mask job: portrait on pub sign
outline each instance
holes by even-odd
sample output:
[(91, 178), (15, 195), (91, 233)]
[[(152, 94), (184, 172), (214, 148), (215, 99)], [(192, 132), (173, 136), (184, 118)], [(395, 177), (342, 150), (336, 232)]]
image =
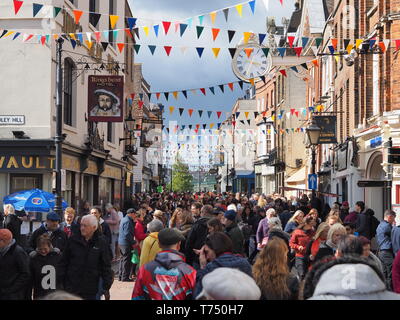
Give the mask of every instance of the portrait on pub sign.
[(123, 105), (124, 101), (123, 97), (124, 85), (124, 76), (92, 76), (94, 75), (88, 77), (88, 117), (89, 121), (98, 122), (123, 122)]

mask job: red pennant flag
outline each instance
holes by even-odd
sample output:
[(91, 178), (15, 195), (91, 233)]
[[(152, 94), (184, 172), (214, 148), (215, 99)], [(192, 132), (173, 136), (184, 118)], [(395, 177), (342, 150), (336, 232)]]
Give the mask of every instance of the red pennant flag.
[(75, 23), (78, 24), (79, 24), (79, 22), (83, 13), (83, 11), (77, 10), (73, 10), (73, 11), (75, 18)]
[(171, 22), (169, 22), (163, 21), (162, 23), (164, 28), (165, 34), (167, 34), (171, 24)]
[(138, 101), (138, 107), (141, 109), (143, 106), (144, 102), (142, 101)]
[(267, 113), (268, 112), (264, 111), (262, 113), (263, 117), (266, 117)]
[(291, 108), (293, 109), (290, 109), (290, 112), (292, 116), (295, 112), (295, 109)]
[(200, 90), (205, 96), (206, 94), (205, 88), (200, 88)]
[(124, 43), (117, 43), (118, 48), (120, 52), (121, 54), (123, 50), (125, 46), (125, 44)]
[(221, 111), (217, 111), (217, 113), (218, 119), (219, 119), (222, 113)]
[(232, 121), (233, 126), (235, 127), (236, 125), (236, 121)]
[(318, 67), (318, 60), (316, 59), (311, 61), (313, 62), (312, 63), (317, 67)]
[(133, 93), (130, 95), (132, 99), (133, 101), (135, 97), (135, 93)]
[(127, 29), (125, 29), (125, 31), (128, 36), (129, 37), (133, 39), (133, 36), (129, 28)]
[(303, 48), (301, 47), (295, 47), (294, 50), (295, 51), (297, 56), (300, 57), (300, 55), (302, 51)]
[(160, 96), (160, 93), (156, 93), (157, 100), (159, 100)]
[(299, 116), (299, 111), (296, 110), (295, 113), (298, 118)]
[(332, 39), (331, 40), (332, 45), (334, 48), (336, 52), (337, 48), (338, 39), (334, 38)]
[(198, 129), (193, 130), (197, 133), (196, 134), (198, 133), (199, 129)]
[(294, 36), (289, 36), (287, 37), (288, 41), (289, 44), (291, 49), (293, 47), (293, 43), (295, 38)]
[(94, 32), (96, 39), (97, 43), (100, 43), (101, 41), (101, 33), (97, 31), (98, 32)]
[(395, 42), (396, 47), (396, 51), (400, 49), (400, 39), (396, 39), (398, 40), (394, 40)]
[(228, 85), (231, 90), (232, 92), (233, 90), (233, 83), (228, 83)]
[(201, 124), (196, 124), (196, 128), (199, 129), (200, 125)]
[(23, 3), (23, 1), (14, 0), (13, 3), (14, 1), (14, 3), (15, 14), (16, 16), (19, 11)]
[(247, 48), (243, 50), (245, 51), (248, 58), (250, 58), (251, 55), (254, 50), (253, 48)]
[(286, 71), (284, 70), (279, 70), (279, 71), (283, 76), (287, 77)]
[(385, 50), (386, 52), (386, 48), (383, 42), (379, 42), (378, 44), (384, 54)]
[(188, 112), (190, 117), (191, 117), (194, 110), (193, 109), (189, 109)]
[(26, 38), (25, 42), (26, 42), (33, 38), (33, 36), (35, 35), (31, 34)]
[(213, 40), (215, 41), (220, 31), (220, 29), (216, 28), (212, 28)]
[(41, 39), (41, 44), (44, 45), (46, 41), (46, 37), (44, 36), (42, 36)]
[(169, 56), (172, 48), (171, 46), (164, 46), (164, 48), (168, 56)]

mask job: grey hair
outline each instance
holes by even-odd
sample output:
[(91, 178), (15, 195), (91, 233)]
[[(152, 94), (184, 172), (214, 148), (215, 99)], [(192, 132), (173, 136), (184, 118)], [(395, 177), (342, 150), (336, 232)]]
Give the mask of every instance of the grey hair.
[(149, 232), (157, 232), (161, 231), (164, 227), (163, 223), (159, 220), (158, 219), (154, 219), (154, 220), (147, 224), (147, 228)]
[(86, 220), (91, 224), (89, 225), (96, 226), (96, 230), (98, 228), (99, 224), (98, 220), (97, 220), (96, 216), (92, 215), (86, 215), (82, 217), (81, 221)]
[(270, 225), (270, 228), (274, 228), (282, 230), (282, 226), (281, 221), (278, 217), (272, 217), (268, 220), (268, 224)]
[(107, 203), (105, 206), (106, 211), (107, 210), (111, 208), (115, 208), (114, 207), (111, 203)]
[(73, 295), (67, 292), (59, 290), (60, 291), (56, 291), (49, 294), (40, 299), (41, 300), (84, 300), (79, 297), (80, 296)]
[(15, 209), (13, 205), (11, 204), (6, 204), (3, 206), (5, 211), (7, 210), (9, 214), (13, 214), (15, 213)]

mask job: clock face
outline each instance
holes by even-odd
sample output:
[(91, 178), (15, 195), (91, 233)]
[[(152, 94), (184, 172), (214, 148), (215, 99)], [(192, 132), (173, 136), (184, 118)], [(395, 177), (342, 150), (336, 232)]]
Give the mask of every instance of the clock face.
[(249, 79), (256, 78), (263, 76), (269, 72), (272, 65), (272, 60), (270, 55), (266, 57), (261, 47), (257, 45), (246, 45), (238, 48), (236, 53), (233, 59), (232, 64), (233, 70), (236, 76), (243, 80), (248, 81)]

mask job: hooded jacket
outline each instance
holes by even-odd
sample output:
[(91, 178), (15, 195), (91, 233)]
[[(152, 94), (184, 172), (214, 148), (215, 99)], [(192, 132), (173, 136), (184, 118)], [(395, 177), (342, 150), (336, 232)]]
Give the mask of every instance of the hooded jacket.
[[(66, 233), (59, 228), (58, 229), (52, 232), (51, 231), (50, 240), (51, 242), (53, 247), (58, 249), (62, 252), (64, 251), (67, 241), (67, 237)], [(39, 237), (44, 234), (48, 232), (47, 226), (44, 222), (39, 228), (34, 231), (30, 239), (29, 244), (30, 247), (32, 251), (36, 250), (36, 243)]]
[(224, 253), (212, 261), (207, 264), (205, 268), (197, 271), (196, 280), (196, 287), (194, 293), (195, 298), (203, 289), (202, 284), (202, 280), (205, 275), (213, 271), (218, 268), (223, 267), (232, 268), (237, 269), (243, 272), (252, 277), (252, 268), (250, 264), (247, 259), (240, 256), (229, 253)]
[(313, 270), (306, 277), (304, 288), (304, 298), (311, 300), (400, 300), (400, 295), (387, 291), (383, 275), (376, 266), (359, 257), (344, 257), (332, 261), (314, 266)]
[(0, 253), (0, 300), (21, 300), (25, 299), (30, 279), (29, 258), (26, 252), (16, 242), (14, 238), (11, 244)]
[(225, 232), (228, 235), (232, 241), (233, 247), (233, 253), (238, 254), (243, 254), (244, 250), (244, 240), (245, 240), (242, 232), (236, 222), (235, 222), (230, 225), (231, 226), (226, 227)]
[(95, 296), (98, 291), (99, 278), (103, 278), (103, 290), (109, 290), (112, 284), (112, 274), (110, 248), (104, 236), (97, 230), (89, 241), (86, 241), (80, 233), (73, 235), (69, 238), (61, 259), (57, 276), (59, 282), (67, 292), (78, 295), (82, 297), (91, 296)]
[(200, 249), (205, 243), (206, 238), (208, 233), (207, 221), (211, 218), (207, 217), (202, 217), (194, 223), (192, 228), (187, 237), (185, 245), (185, 254), (187, 261), (187, 263), (193, 265), (193, 262), (199, 262), (199, 258), (193, 251), (193, 249)]
[(358, 219), (358, 215), (357, 212), (353, 211), (348, 214), (343, 222), (346, 223), (351, 223), (355, 224), (356, 223)]
[(143, 266), (145, 264), (154, 260), (156, 256), (161, 250), (159, 246), (158, 239), (158, 232), (154, 232), (149, 234), (143, 242), (142, 249), (141, 247), (140, 262), (139, 267)]
[(32, 251), (29, 255), (30, 259), (31, 283), (33, 291), (33, 298), (36, 299), (44, 296), (54, 291), (57, 288), (51, 289), (44, 289), (42, 285), (42, 281), (44, 277), (48, 277), (51, 273), (51, 271), (49, 267), (53, 267), (56, 275), (57, 273), (58, 264), (61, 258), (60, 250), (58, 248), (54, 248), (45, 256), (43, 256), (36, 251)]
[(184, 300), (189, 299), (192, 297), (195, 284), (196, 272), (192, 267), (186, 264), (184, 255), (175, 250), (164, 250), (157, 254), (155, 260), (142, 266), (139, 270), (132, 296), (132, 300)]

